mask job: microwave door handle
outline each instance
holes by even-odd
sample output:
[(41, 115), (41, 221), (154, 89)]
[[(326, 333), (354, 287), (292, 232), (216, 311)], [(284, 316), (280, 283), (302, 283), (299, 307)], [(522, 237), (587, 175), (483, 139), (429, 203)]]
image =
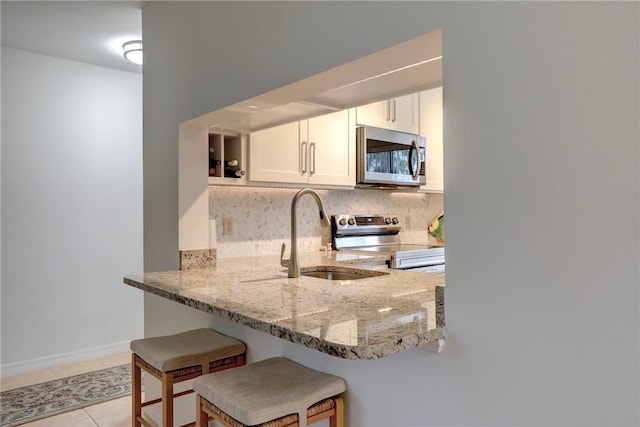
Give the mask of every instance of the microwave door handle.
[[(412, 147), (409, 151), (409, 170), (411, 175), (414, 180), (418, 180), (420, 171), (420, 149), (416, 140), (412, 140)], [(415, 149), (416, 160), (417, 158), (416, 167), (413, 171), (413, 153)]]

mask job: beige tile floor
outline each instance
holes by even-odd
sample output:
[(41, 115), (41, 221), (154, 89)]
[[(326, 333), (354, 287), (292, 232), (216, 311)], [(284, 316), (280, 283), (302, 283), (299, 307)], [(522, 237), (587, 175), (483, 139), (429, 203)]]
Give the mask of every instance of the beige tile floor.
[[(94, 405), (25, 424), (22, 427), (127, 427), (131, 426), (131, 400), (130, 396), (120, 398)], [(0, 379), (0, 390), (3, 391), (88, 372), (129, 363), (131, 359), (130, 352), (115, 355), (67, 365), (20, 374)]]

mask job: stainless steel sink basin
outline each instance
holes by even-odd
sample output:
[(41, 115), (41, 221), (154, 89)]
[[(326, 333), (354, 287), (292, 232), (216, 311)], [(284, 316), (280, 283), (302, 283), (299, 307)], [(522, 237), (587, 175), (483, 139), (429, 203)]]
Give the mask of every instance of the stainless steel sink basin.
[(325, 267), (308, 267), (302, 269), (301, 274), (302, 276), (306, 276), (320, 278), (328, 280), (355, 280), (369, 278), (389, 274), (389, 273), (371, 270), (339, 268)]
[(300, 274), (304, 276), (308, 276), (330, 280), (353, 280), (365, 278), (370, 276), (366, 276), (358, 274), (341, 272), (329, 271), (311, 271), (307, 272), (303, 272)]

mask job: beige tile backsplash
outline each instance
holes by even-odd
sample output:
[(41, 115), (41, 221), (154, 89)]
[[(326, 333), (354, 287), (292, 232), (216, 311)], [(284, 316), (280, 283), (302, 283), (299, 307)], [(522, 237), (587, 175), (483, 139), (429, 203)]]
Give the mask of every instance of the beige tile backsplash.
[[(289, 246), (291, 218), (291, 201), (298, 189), (283, 189), (236, 187), (209, 187), (209, 217), (216, 220), (217, 250), (217, 257), (222, 258), (279, 253), (283, 241)], [(353, 190), (318, 190), (329, 215), (345, 213), (382, 214), (391, 214), (401, 218), (404, 230), (400, 234), (404, 243), (432, 244), (426, 228), (432, 220), (443, 208), (443, 195), (436, 194), (391, 192), (382, 190), (357, 189)], [(301, 198), (298, 205), (298, 240), (299, 250), (308, 251), (317, 251), (321, 245), (330, 240), (330, 230), (321, 228), (315, 201), (308, 195)], [(225, 222), (231, 225), (230, 233), (223, 233)]]

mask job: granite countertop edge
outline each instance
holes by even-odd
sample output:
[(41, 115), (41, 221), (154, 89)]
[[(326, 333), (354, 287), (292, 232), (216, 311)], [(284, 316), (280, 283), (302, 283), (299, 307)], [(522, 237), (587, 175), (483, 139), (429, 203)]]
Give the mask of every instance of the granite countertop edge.
[[(404, 334), (399, 334), (392, 339), (384, 342), (362, 345), (351, 346), (325, 340), (282, 326), (237, 312), (191, 297), (178, 294), (174, 291), (160, 288), (157, 282), (149, 284), (145, 283), (144, 275), (132, 275), (125, 276), (123, 280), (125, 284), (181, 304), (251, 328), (258, 331), (277, 337), (338, 358), (350, 360), (370, 360), (388, 356), (426, 344), (437, 342), (445, 338), (444, 321), (444, 305), (443, 286), (437, 286), (436, 305), (437, 318), (436, 327), (419, 333), (411, 332)], [(367, 264), (374, 264), (382, 259), (381, 257), (355, 257), (345, 261), (333, 261), (326, 263), (336, 266), (352, 266), (361, 264), (365, 269)], [(179, 274), (181, 271), (168, 271), (167, 274)], [(206, 271), (211, 269), (201, 269)]]

